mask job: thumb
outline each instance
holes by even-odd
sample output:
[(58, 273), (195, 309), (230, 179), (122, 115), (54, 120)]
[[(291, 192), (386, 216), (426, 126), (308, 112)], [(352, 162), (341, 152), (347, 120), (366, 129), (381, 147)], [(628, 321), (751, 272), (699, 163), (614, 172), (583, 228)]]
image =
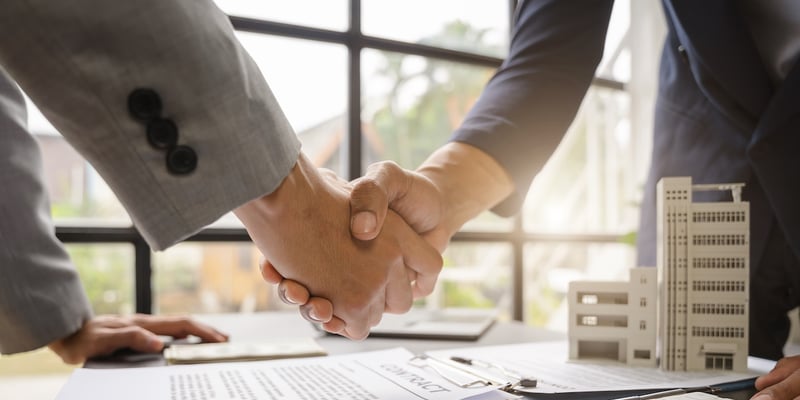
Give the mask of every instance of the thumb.
[(779, 381), (779, 382), (765, 388), (757, 393), (753, 398), (756, 400), (773, 400), (796, 399), (800, 393), (800, 371), (795, 371), (787, 376), (786, 379)]
[(351, 215), (351, 234), (356, 238), (362, 240), (372, 240), (378, 235), (383, 225), (389, 205), (393, 201), (404, 194), (404, 175), (401, 168), (395, 163), (390, 161), (385, 161), (370, 165), (365, 175), (353, 181), (350, 201)]

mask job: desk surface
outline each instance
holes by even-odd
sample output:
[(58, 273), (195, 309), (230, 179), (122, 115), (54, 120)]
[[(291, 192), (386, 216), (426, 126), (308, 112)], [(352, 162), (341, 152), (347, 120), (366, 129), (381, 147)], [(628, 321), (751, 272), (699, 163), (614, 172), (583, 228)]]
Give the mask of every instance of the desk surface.
[[(231, 341), (255, 341), (286, 337), (313, 337), (330, 354), (341, 354), (385, 349), (397, 347), (404, 347), (415, 353), (419, 353), (430, 350), (472, 346), (482, 346), (566, 339), (566, 334), (528, 326), (518, 321), (496, 322), (478, 341), (432, 340), (377, 338), (368, 338), (362, 341), (353, 341), (343, 337), (325, 334), (316, 329), (296, 312), (271, 312), (248, 314), (213, 314), (195, 316), (199, 320), (209, 324), (229, 334)], [(136, 354), (101, 360), (90, 360), (83, 366), (87, 368), (120, 368), (162, 366), (167, 364), (161, 355), (140, 355)], [(754, 393), (750, 391), (743, 391), (724, 395), (734, 400), (748, 400)]]
[[(497, 322), (477, 341), (452, 340), (431, 340), (380, 338), (368, 338), (362, 341), (355, 341), (336, 335), (330, 335), (316, 329), (296, 312), (270, 312), (249, 314), (217, 314), (199, 315), (195, 318), (212, 326), (230, 335), (230, 341), (262, 341), (279, 338), (294, 337), (313, 337), (330, 354), (342, 354), (400, 347), (404, 347), (415, 353), (429, 350), (471, 346), (481, 346), (564, 339), (565, 334), (528, 326), (517, 321)], [(167, 365), (162, 355), (143, 355), (137, 354), (98, 360), (90, 360), (83, 366), (89, 368), (145, 367)]]

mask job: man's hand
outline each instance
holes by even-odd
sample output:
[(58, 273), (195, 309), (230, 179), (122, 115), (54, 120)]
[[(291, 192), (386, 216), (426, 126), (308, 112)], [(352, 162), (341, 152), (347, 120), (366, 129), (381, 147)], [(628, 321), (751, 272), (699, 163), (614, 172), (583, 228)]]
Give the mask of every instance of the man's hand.
[[(349, 233), (349, 186), (325, 178), (302, 154), (295, 167), (279, 188), (269, 195), (249, 202), (234, 210), (253, 240), (280, 276), (296, 281), (310, 290), (314, 295), (329, 299), (333, 306), (333, 311), (345, 324), (342, 334), (353, 339), (361, 339), (367, 336), (370, 327), (378, 324), (384, 311), (399, 313), (409, 310), (413, 300), (411, 286), (416, 276), (437, 276), (442, 266), (441, 255), (423, 240), (394, 212), (387, 213), (383, 229), (374, 240), (367, 242), (355, 241)], [(415, 273), (409, 274), (406, 267), (412, 268)]]
[(228, 340), (228, 336), (211, 327), (191, 319), (182, 317), (156, 316), (140, 314), (127, 317), (107, 315), (95, 317), (85, 323), (79, 331), (67, 337), (55, 341), (47, 346), (67, 364), (80, 364), (92, 357), (108, 355), (121, 348), (130, 348), (136, 351), (154, 353), (161, 351), (164, 345), (157, 335), (164, 335), (182, 338), (192, 335), (199, 337), (204, 342), (224, 342)]
[(352, 189), (350, 201), (351, 213), (351, 233), (360, 240), (372, 240), (380, 231), (389, 208), (396, 212), (416, 231), (420, 233), (429, 232), (438, 226), (442, 218), (444, 205), (442, 195), (432, 181), (423, 175), (402, 168), (392, 161), (384, 161), (370, 165), (365, 175), (351, 182)]
[[(507, 172), (489, 155), (467, 144), (452, 142), (435, 151), (417, 171), (404, 170), (393, 162), (382, 162), (371, 165), (364, 177), (353, 180), (350, 202), (351, 213), (350, 226), (353, 237), (363, 240), (370, 240), (380, 233), (389, 209), (397, 213), (439, 251), (443, 252), (450, 239), (464, 223), (495, 204), (513, 192), (513, 184)], [(333, 316), (335, 312), (326, 298), (315, 292), (313, 297), (302, 283), (287, 279), (265, 262), (262, 269), (262, 274), (267, 282), (280, 284), (278, 289), (293, 296), (288, 303), (300, 305), (301, 313), (308, 319), (323, 323), (323, 328), (334, 333), (341, 328), (342, 321)], [(417, 274), (410, 277), (414, 284), (414, 293), (417, 297), (429, 294), (433, 289), (439, 271), (433, 275)], [(420, 271), (411, 264), (412, 269)]]
[[(451, 237), (441, 229), (437, 229), (442, 213), (442, 202), (440, 193), (430, 180), (420, 174), (405, 170), (393, 162), (387, 161), (371, 165), (364, 176), (355, 180), (348, 185), (353, 188), (350, 197), (350, 232), (358, 240), (369, 241), (375, 239), (380, 233), (390, 208), (402, 216), (405, 221), (429, 243), (441, 253)], [(260, 265), (262, 275), (266, 282), (277, 284), (279, 297), (286, 303), (297, 305), (304, 318), (312, 322), (322, 323), (322, 328), (329, 332), (341, 334), (346, 324), (343, 320), (335, 316), (332, 303), (324, 297), (312, 296), (306, 287), (296, 281), (284, 278), (269, 261), (263, 259)], [(413, 283), (413, 293), (416, 298), (430, 294), (434, 287), (438, 274), (418, 274), (413, 267), (409, 266), (410, 279)], [(322, 172), (328, 180), (338, 180), (338, 177), (327, 172)]]
[(790, 400), (800, 397), (800, 356), (791, 356), (779, 360), (774, 369), (767, 374), (758, 378), (755, 383), (755, 385), (759, 392), (753, 396), (753, 400)]

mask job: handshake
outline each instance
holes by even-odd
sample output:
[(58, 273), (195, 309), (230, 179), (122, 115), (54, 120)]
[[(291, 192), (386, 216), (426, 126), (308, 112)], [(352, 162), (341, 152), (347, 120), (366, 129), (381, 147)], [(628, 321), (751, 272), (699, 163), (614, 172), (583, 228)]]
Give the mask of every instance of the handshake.
[(384, 313), (404, 313), (410, 309), (414, 299), (431, 294), (442, 266), (441, 254), (452, 236), (464, 223), (511, 193), (512, 185), (505, 171), (485, 153), (466, 144), (450, 143), (437, 150), (416, 172), (405, 170), (391, 162), (374, 163), (363, 177), (348, 183), (330, 171), (318, 169), (302, 154), (290, 173), (272, 193), (244, 204), (234, 211), (263, 255), (262, 275), (267, 282), (279, 285), (279, 294), (284, 301), (300, 305), (300, 312), (307, 319), (321, 323), (325, 330), (358, 340), (366, 338), (371, 327), (379, 323)]

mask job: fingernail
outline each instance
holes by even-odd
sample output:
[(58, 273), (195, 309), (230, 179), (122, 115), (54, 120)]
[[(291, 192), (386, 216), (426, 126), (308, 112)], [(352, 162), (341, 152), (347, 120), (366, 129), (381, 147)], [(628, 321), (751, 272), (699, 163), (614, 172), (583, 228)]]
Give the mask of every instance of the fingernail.
[(767, 393), (762, 393), (764, 394), (758, 394), (750, 400), (772, 400), (772, 396), (771, 395)]
[(311, 322), (321, 322), (317, 314), (313, 312), (313, 310), (310, 306), (306, 305), (299, 307), (299, 311), (302, 316), (307, 320)]
[(374, 231), (377, 225), (377, 220), (375, 214), (371, 212), (367, 211), (363, 211), (357, 213), (353, 218), (352, 226), (354, 233), (368, 233)]
[(313, 308), (311, 309), (310, 309), (308, 313), (309, 317), (318, 322), (321, 322), (321, 320), (319, 316), (318, 316), (316, 312)]
[(279, 285), (278, 288), (278, 295), (281, 300), (282, 301), (287, 304), (293, 305), (297, 304), (286, 296), (286, 288), (282, 286), (284, 285)]

